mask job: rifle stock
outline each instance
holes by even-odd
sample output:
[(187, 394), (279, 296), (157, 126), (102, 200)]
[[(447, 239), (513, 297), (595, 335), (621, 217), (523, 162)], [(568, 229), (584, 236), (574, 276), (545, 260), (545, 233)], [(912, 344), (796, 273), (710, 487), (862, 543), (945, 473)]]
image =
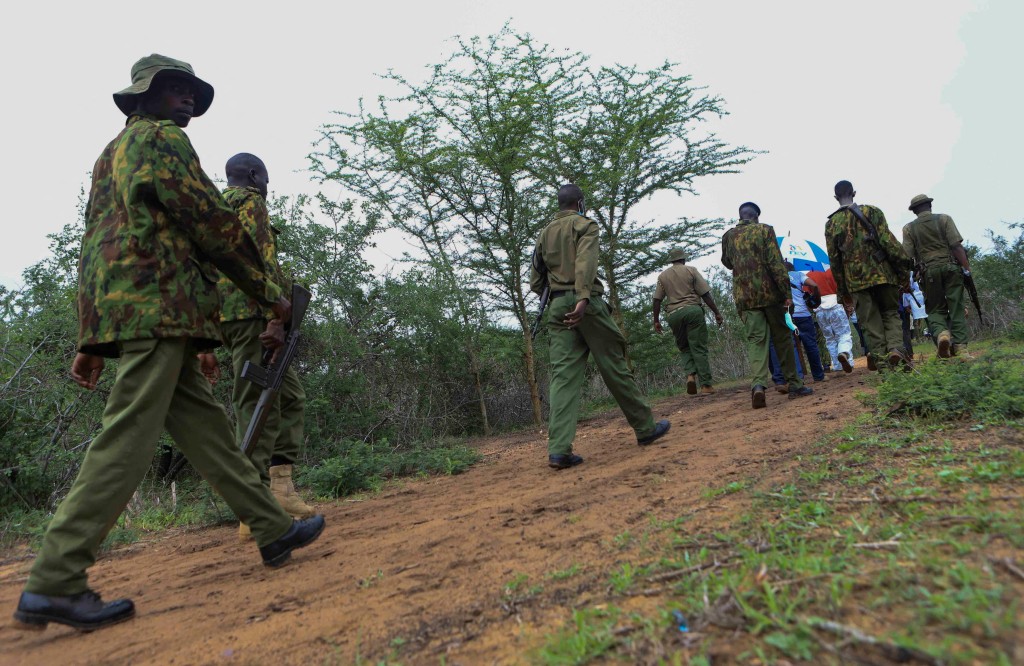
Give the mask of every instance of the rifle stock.
[(275, 359), (272, 351), (267, 350), (264, 355), (264, 362), (262, 366), (246, 360), (241, 373), (241, 378), (260, 386), (262, 391), (241, 443), (240, 448), (247, 457), (251, 456), (282, 386), (286, 373), (297, 353), (301, 324), (311, 301), (311, 293), (299, 285), (294, 285), (292, 289), (292, 315), (287, 327), (287, 333), (284, 346), (278, 351)]

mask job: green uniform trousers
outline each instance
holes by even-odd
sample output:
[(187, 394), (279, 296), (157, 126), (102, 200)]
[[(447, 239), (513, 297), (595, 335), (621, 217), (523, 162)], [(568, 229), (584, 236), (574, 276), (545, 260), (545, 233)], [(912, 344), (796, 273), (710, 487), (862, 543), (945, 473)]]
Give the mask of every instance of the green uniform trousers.
[(903, 350), (903, 335), (902, 322), (898, 308), (899, 293), (896, 285), (884, 284), (853, 292), (857, 317), (865, 337), (869, 353), (874, 356), (877, 367), (882, 368), (890, 349)]
[(214, 398), (209, 384), (200, 371), (195, 350), (187, 338), (134, 340), (121, 343), (121, 360), (102, 418), (103, 427), (86, 452), (74, 484), (49, 525), (40, 552), (33, 565), (24, 590), (47, 595), (74, 595), (87, 589), (86, 569), (94, 564), (97, 549), (122, 512), (151, 465), (159, 435), (165, 428), (196, 470), (224, 498), (238, 518), (250, 526), (259, 546), (264, 546), (283, 536), (293, 522), (260, 481), (257, 473), (234, 444), (227, 415)]
[(696, 374), (700, 386), (712, 386), (712, 377), (708, 353), (708, 331), (704, 309), (699, 306), (691, 306), (680, 307), (667, 315), (667, 321), (674, 335), (677, 347), (681, 353), (683, 367), (687, 375)]
[(654, 433), (655, 424), (651, 410), (643, 398), (627, 363), (625, 338), (611, 317), (609, 306), (597, 295), (590, 299), (582, 322), (575, 329), (568, 329), (563, 322), (565, 316), (575, 308), (575, 293), (566, 292), (551, 300), (547, 325), (550, 337), (551, 378), (550, 383), (549, 454), (571, 454), (577, 425), (581, 389), (585, 378), (588, 355), (592, 353), (598, 369), (609, 391), (623, 412), (639, 439)]
[(768, 386), (771, 375), (769, 371), (769, 336), (774, 343), (783, 374), (791, 390), (800, 389), (804, 384), (797, 372), (794, 349), (793, 336), (785, 321), (786, 307), (780, 304), (760, 308), (744, 310), (739, 313), (745, 329), (747, 338), (748, 358), (752, 375), (752, 386)]
[(947, 263), (928, 267), (924, 273), (923, 287), (928, 324), (933, 340), (937, 341), (938, 335), (945, 330), (949, 330), (954, 344), (967, 344), (969, 336), (965, 312), (966, 292), (960, 267), (955, 264)]
[[(282, 456), (292, 463), (298, 459), (304, 440), (304, 412), (306, 397), (300, 379), (293, 368), (288, 368), (276, 403), (270, 411), (259, 441), (253, 451), (252, 460), (265, 484), (269, 484), (268, 468), (272, 455)], [(264, 348), (258, 337), (266, 328), (266, 321), (262, 319), (249, 319), (222, 323), (222, 336), (226, 347), (231, 354), (234, 377), (232, 403), (236, 419), (236, 442), (240, 445), (248, 426), (262, 390), (258, 385), (241, 378), (241, 371), (246, 361), (261, 365)]]

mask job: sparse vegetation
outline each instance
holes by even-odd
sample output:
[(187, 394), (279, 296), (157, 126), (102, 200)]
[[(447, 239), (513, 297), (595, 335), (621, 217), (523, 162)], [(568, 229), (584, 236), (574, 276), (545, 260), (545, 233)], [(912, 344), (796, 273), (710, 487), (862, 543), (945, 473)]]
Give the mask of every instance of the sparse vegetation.
[[(710, 534), (687, 534), (685, 521), (652, 521), (642, 537), (618, 541), (625, 552), (642, 540), (648, 549), (660, 550), (649, 566), (624, 562), (609, 573), (609, 594), (653, 598), (648, 612), (627, 616), (607, 605), (576, 610), (564, 629), (549, 636), (537, 660), (545, 664), (586, 663), (599, 658), (660, 659), (659, 663), (707, 663), (719, 636), (718, 653), (741, 663), (839, 663), (856, 657), (874, 663), (887, 660), (932, 664), (1012, 664), (1021, 660), (1020, 637), (1024, 631), (1024, 535), (1022, 479), (1024, 475), (1019, 385), (1024, 359), (1024, 344), (1000, 342), (973, 363), (928, 361), (914, 374), (888, 374), (879, 387), (875, 413), (825, 439), (801, 463), (790, 482), (764, 488), (738, 481), (704, 494), (707, 499), (745, 492), (750, 509), (727, 530)], [(668, 609), (680, 608), (703, 641), (681, 641)], [(738, 629), (745, 638), (724, 640)]]

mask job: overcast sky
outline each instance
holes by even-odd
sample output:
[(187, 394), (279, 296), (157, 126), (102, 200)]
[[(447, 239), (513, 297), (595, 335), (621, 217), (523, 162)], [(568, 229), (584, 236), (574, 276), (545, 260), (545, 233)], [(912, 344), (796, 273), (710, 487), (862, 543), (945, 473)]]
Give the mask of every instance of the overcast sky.
[[(853, 181), (860, 202), (880, 205), (896, 233), (912, 216), (906, 208), (912, 196), (923, 191), (936, 198), (935, 209), (952, 215), (969, 241), (985, 245), (984, 230), (1024, 218), (1012, 203), (1023, 177), (1024, 134), (1018, 125), (1024, 101), (1017, 33), (1024, 20), (1024, 3), (1017, 0), (951, 0), (830, 2), (821, 0), (795, 2), (655, 0), (567, 2), (435, 0), (431, 2), (177, 2), (16, 3), (6, 8), (0, 51), (5, 87), (2, 185), (8, 232), (0, 248), (0, 284), (17, 285), (22, 269), (47, 255), (47, 235), (75, 218), (78, 193), (100, 151), (125, 123), (110, 94), (130, 84), (130, 66), (152, 51), (188, 61), (217, 90), (212, 108), (187, 129), (208, 173), (222, 176), (225, 159), (242, 150), (264, 157), (277, 195), (317, 191), (305, 170), (316, 131), (337, 110), (354, 111), (360, 97), (371, 99), (390, 90), (377, 76), (390, 68), (414, 78), (451, 51), (450, 37), (493, 34), (510, 18), (514, 28), (557, 47), (587, 53), (595, 64), (619, 63), (653, 67), (667, 60), (681, 63), (696, 83), (723, 97), (730, 115), (715, 126), (721, 139), (766, 151), (738, 174), (697, 181), (699, 196), (661, 197), (641, 210), (642, 218), (735, 217), (738, 203), (754, 199), (777, 232), (823, 243), (823, 222), (836, 206), (831, 189), (839, 178)], [(388, 235), (374, 260), (379, 264), (409, 248)]]

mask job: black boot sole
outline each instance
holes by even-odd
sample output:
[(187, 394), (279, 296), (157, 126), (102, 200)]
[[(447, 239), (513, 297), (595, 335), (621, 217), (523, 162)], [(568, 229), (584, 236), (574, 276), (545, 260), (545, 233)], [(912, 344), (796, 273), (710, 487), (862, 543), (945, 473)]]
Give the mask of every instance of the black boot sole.
[(263, 564), (270, 568), (276, 568), (285, 564), (290, 558), (292, 552), (296, 549), (304, 547), (314, 542), (320, 535), (325, 527), (325, 523), (321, 523), (320, 527), (315, 533), (305, 540), (299, 543), (293, 545), (285, 551), (269, 560), (264, 560)]
[(120, 616), (113, 617), (100, 622), (81, 622), (45, 614), (20, 611), (14, 611), (15, 628), (31, 631), (44, 631), (50, 622), (68, 626), (85, 633), (129, 620), (135, 617), (134, 608), (130, 613)]

